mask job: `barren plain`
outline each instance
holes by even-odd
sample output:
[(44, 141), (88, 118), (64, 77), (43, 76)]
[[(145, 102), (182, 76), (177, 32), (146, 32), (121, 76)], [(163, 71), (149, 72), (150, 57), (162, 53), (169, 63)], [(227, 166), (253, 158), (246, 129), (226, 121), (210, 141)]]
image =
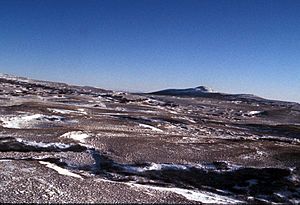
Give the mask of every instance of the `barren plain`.
[(268, 100), (249, 95), (229, 95), (217, 93), (196, 95), (192, 92), (187, 95), (177, 92), (135, 93), (117, 92), (92, 87), (76, 86), (58, 83), (34, 80), (6, 75), (0, 75), (0, 203), (9, 203), (163, 203), (264, 204), (278, 203), (291, 204), (300, 204), (300, 105), (296, 103)]

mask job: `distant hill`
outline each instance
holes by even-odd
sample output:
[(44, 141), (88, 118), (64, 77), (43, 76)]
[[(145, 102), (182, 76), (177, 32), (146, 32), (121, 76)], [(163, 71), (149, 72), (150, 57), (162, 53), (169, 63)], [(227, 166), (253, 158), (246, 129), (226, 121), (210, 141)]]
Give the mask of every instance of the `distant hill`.
[(280, 101), (265, 99), (260, 97), (252, 94), (233, 94), (223, 93), (215, 91), (211, 88), (204, 86), (199, 86), (194, 88), (178, 89), (168, 89), (152, 92), (147, 94), (158, 95), (174, 96), (183, 97), (195, 97), (212, 98), (216, 99), (232, 101), (255, 102), (259, 101), (260, 102), (273, 103), (271, 102), (278, 103), (283, 103), (285, 104), (289, 102), (286, 102)]

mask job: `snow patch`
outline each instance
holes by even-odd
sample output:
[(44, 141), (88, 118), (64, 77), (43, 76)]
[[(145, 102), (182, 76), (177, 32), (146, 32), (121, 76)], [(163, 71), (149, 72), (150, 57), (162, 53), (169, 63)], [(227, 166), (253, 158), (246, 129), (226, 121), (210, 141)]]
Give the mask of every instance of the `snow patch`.
[(105, 103), (97, 101), (97, 106), (104, 108), (106, 108), (107, 107)]
[(245, 202), (229, 197), (224, 196), (209, 192), (204, 191), (188, 190), (189, 189), (175, 188), (161, 187), (153, 186), (136, 184), (130, 183), (126, 183), (129, 185), (133, 187), (152, 189), (159, 191), (172, 192), (182, 196), (189, 200), (195, 201), (207, 204), (232, 204), (245, 203)]
[(0, 159), (0, 162), (9, 162), (13, 160), (7, 159)]
[(48, 143), (32, 141), (28, 141), (20, 138), (16, 138), (16, 141), (26, 145), (31, 146), (43, 148), (55, 147), (61, 149), (66, 149), (70, 147), (70, 145), (62, 143)]
[(16, 93), (22, 93), (22, 90), (15, 90)]
[(87, 115), (87, 113), (84, 108), (81, 108), (77, 109), (80, 113)]
[(58, 172), (59, 174), (73, 177), (83, 179), (80, 175), (73, 173), (66, 169), (60, 167), (54, 164), (47, 162), (43, 161), (39, 161), (40, 164), (46, 165), (46, 167), (47, 167), (54, 170)]
[(2, 122), (2, 126), (8, 128), (13, 128), (18, 129), (25, 128), (34, 124), (36, 124), (40, 122), (47, 121), (61, 122), (64, 118), (60, 116), (54, 116), (56, 115), (49, 116), (41, 114), (32, 114), (34, 115), (30, 115), (16, 116), (4, 117), (0, 118), (0, 119)]
[(248, 114), (247, 115), (251, 116), (254, 115), (260, 114), (264, 111), (250, 111), (246, 113)]
[(161, 132), (162, 132), (164, 131), (160, 129), (150, 125), (144, 124), (139, 124), (140, 127), (142, 127), (150, 129), (154, 131)]
[[(224, 171), (232, 171), (237, 170), (241, 168), (242, 168), (242, 166), (236, 165), (234, 165), (226, 161), (218, 161), (220, 162), (211, 163), (197, 164), (193, 167), (200, 169), (204, 169), (205, 170), (221, 172)], [(221, 166), (224, 165), (224, 167)]]
[[(151, 163), (145, 166), (139, 166), (127, 165), (123, 167), (126, 171), (133, 173), (138, 173), (148, 171), (152, 171), (169, 170), (173, 169), (174, 170), (187, 170), (193, 168), (200, 169), (208, 171), (220, 172), (233, 171), (241, 168), (243, 166), (233, 165), (227, 162), (214, 162), (216, 163), (196, 164), (191, 165), (177, 164), (172, 164), (160, 163), (162, 164), (156, 163)], [(251, 183), (251, 182), (252, 181), (248, 182)]]
[(178, 114), (178, 112), (172, 110), (168, 110), (168, 112), (174, 114)]
[(170, 164), (163, 164), (151, 163), (150, 165), (143, 167), (139, 167), (131, 166), (129, 165), (124, 167), (126, 171), (133, 172), (133, 173), (138, 172), (153, 171), (151, 170), (158, 171), (164, 169), (179, 169), (184, 170), (188, 169), (188, 167), (184, 165)]
[(265, 155), (266, 157), (267, 153), (263, 151), (256, 151), (257, 155), (262, 156), (264, 156)]
[(184, 165), (170, 164), (163, 164), (151, 163), (151, 165), (144, 168), (143, 167), (143, 171), (154, 170), (169, 169), (180, 169), (184, 170), (188, 169), (188, 167)]
[(69, 138), (79, 142), (84, 143), (86, 138), (92, 137), (89, 134), (81, 131), (70, 131), (72, 132), (68, 132), (60, 136), (60, 137), (65, 138)]

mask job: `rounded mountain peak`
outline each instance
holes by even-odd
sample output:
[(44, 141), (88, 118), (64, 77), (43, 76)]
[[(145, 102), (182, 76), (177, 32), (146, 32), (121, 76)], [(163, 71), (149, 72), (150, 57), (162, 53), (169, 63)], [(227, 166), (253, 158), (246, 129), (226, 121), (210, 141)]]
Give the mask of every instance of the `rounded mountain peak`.
[(195, 90), (203, 92), (215, 92), (213, 89), (205, 86), (199, 86), (195, 88)]

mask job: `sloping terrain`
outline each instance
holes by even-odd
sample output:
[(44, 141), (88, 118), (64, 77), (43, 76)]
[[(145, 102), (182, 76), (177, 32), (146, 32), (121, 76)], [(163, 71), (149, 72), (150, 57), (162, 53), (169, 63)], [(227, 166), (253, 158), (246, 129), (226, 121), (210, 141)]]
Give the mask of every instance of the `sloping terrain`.
[(0, 75), (0, 86), (0, 202), (7, 203), (33, 202), (38, 203), (73, 203), (202, 203), (225, 204), (247, 203), (251, 204), (264, 203), (286, 203), (295, 204), (300, 203), (300, 106), (296, 103), (273, 101), (247, 95), (233, 95), (216, 93), (199, 87), (196, 95), (190, 89), (188, 95), (176, 92), (157, 92), (149, 94), (134, 94), (111, 91), (89, 87), (72, 86), (67, 84), (33, 80), (5, 75)]

